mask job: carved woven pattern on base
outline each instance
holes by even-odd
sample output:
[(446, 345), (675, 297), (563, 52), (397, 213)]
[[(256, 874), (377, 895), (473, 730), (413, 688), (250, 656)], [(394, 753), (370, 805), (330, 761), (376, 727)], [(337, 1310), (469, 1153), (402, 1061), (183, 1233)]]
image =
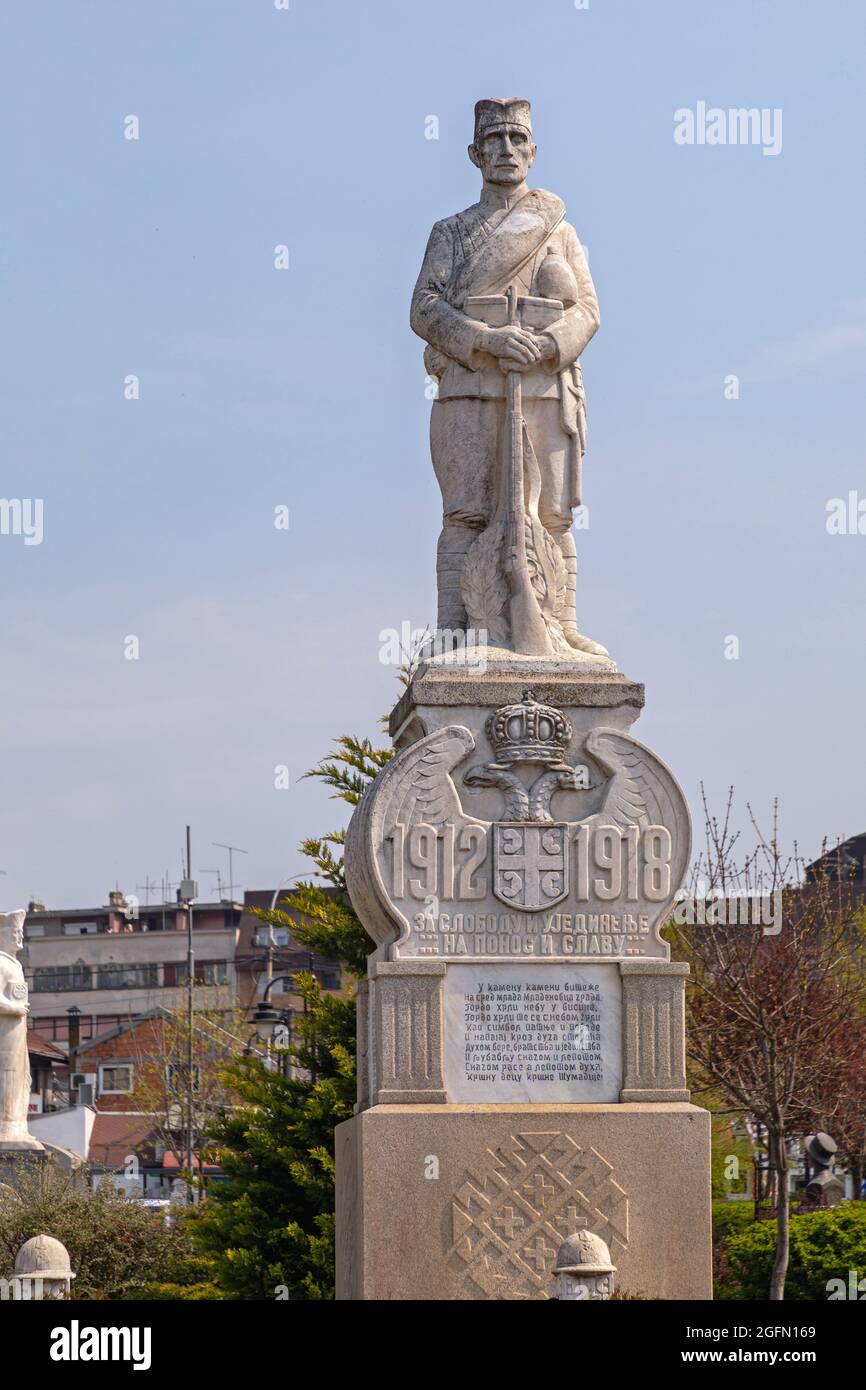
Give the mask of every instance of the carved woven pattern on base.
[(449, 1261), (473, 1285), (471, 1297), (497, 1300), (548, 1299), (552, 1292), (552, 1272), (558, 1247), (575, 1230), (586, 1229), (602, 1237), (611, 1251), (628, 1247), (628, 1197), (614, 1178), (612, 1165), (593, 1148), (584, 1149), (567, 1135), (557, 1131), (525, 1131), (513, 1136), (496, 1151), (487, 1149), (488, 1163), (467, 1171), (452, 1198)]

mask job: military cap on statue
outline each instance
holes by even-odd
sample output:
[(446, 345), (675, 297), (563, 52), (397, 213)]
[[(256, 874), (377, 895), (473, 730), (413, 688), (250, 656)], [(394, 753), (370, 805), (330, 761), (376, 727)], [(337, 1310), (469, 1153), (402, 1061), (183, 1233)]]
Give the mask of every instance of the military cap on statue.
[(518, 126), (531, 133), (531, 108), (528, 100), (519, 98), (491, 99), (479, 100), (475, 106), (475, 140), (493, 130), (507, 126)]

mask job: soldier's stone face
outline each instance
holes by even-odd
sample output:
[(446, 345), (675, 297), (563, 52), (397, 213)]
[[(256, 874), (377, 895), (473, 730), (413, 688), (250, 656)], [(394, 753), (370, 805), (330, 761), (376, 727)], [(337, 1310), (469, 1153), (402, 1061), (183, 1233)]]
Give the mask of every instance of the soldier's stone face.
[(517, 185), (523, 182), (533, 162), (536, 148), (532, 143), (529, 131), (514, 126), (494, 129), (481, 136), (470, 148), (470, 157), (480, 170), (485, 181), (495, 184)]
[(19, 920), (16, 914), (0, 915), (0, 949), (14, 955), (23, 945), (24, 935), (23, 922)]

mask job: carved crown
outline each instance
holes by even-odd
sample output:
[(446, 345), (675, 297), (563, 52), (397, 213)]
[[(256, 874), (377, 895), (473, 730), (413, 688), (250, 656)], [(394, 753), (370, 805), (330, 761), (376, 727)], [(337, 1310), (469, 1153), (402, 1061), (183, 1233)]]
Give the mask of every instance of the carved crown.
[(486, 732), (494, 750), (496, 762), (500, 764), (525, 763), (558, 763), (562, 761), (571, 741), (573, 732), (571, 722), (562, 711), (537, 701), (532, 690), (526, 690), (520, 703), (500, 707), (486, 721)]

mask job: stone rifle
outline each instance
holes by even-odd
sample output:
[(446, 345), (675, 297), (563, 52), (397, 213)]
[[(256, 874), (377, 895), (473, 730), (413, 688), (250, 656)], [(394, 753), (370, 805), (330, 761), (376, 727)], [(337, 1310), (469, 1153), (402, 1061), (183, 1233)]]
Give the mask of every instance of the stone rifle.
[[(522, 408), (522, 384), (519, 370), (506, 369), (508, 446), (506, 495), (508, 499), (507, 538), (504, 568), (510, 592), (510, 627), (515, 650), (532, 655), (552, 655), (553, 649), (530, 578), (526, 546), (526, 508), (524, 490), (524, 422)], [(509, 324), (519, 325), (519, 304), (516, 287), (512, 284), (506, 292)]]
[[(499, 366), (506, 379), (506, 447), (495, 515), (476, 545), (477, 549), (494, 553), (502, 544), (502, 570), (508, 589), (508, 616), (512, 649), (528, 656), (553, 656), (569, 649), (563, 638), (557, 643), (555, 621), (560, 601), (562, 562), (539, 516), (541, 472), (523, 414), (521, 374), (508, 359), (499, 359)], [(495, 328), (514, 324), (540, 333), (563, 313), (562, 301), (534, 296), (520, 296), (513, 282), (504, 294), (468, 297), (465, 308), (472, 316)]]

